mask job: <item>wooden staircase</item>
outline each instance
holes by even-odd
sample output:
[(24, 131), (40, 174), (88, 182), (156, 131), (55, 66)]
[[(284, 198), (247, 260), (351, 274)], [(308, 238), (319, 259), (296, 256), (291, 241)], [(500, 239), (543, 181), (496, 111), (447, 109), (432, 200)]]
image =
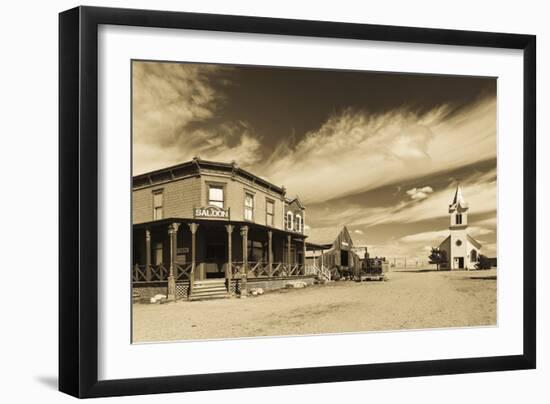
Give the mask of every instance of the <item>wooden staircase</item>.
[(193, 301), (200, 300), (204, 300), (226, 298), (230, 297), (230, 296), (227, 290), (225, 279), (214, 279), (198, 281), (194, 282), (192, 290), (189, 296), (189, 300)]

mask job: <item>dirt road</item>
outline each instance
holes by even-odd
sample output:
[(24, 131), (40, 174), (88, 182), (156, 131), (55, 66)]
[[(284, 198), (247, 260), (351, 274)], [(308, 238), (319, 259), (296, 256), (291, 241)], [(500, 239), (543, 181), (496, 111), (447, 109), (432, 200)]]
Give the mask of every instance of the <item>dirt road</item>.
[(387, 282), (357, 282), (344, 281), (322, 286), (312, 286), (305, 289), (283, 290), (245, 299), (237, 298), (211, 301), (181, 302), (159, 305), (135, 304), (133, 308), (133, 334), (135, 342), (193, 339), (212, 339), (260, 336), (311, 334), (387, 330), (494, 325), (496, 321), (496, 270), (489, 271), (455, 272), (415, 271), (389, 272)]

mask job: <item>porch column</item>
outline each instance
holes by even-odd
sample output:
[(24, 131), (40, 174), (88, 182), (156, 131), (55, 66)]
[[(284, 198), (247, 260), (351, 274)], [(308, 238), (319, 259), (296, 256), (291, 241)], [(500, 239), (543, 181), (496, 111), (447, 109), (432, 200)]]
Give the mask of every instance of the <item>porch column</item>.
[(168, 301), (174, 301), (176, 297), (175, 267), (176, 263), (177, 234), (179, 223), (172, 223), (168, 228), (170, 248), (170, 261), (168, 283)]
[(149, 228), (145, 229), (145, 257), (146, 273), (146, 277), (147, 281), (151, 281), (151, 233), (149, 229), (147, 229)]
[(272, 231), (270, 230), (268, 230), (268, 270), (269, 276), (272, 276), (273, 256), (272, 243)]
[(192, 235), (191, 240), (191, 270), (189, 278), (189, 292), (191, 293), (193, 289), (195, 278), (196, 256), (196, 234), (199, 224), (195, 223), (188, 223)]
[(313, 250), (312, 256), (313, 258), (313, 266), (316, 267), (317, 265), (316, 256), (317, 250)]
[(292, 240), (291, 235), (287, 235), (287, 261), (288, 269), (290, 269), (291, 265), (291, 242)]
[(303, 258), (303, 262), (302, 275), (306, 275), (306, 238), (304, 238), (303, 241), (303, 255), (302, 253)]
[(245, 298), (248, 293), (247, 286), (248, 264), (248, 226), (241, 226), (242, 248), (243, 260), (243, 264), (241, 269), (240, 294), (241, 298)]
[(227, 282), (227, 288), (229, 293), (231, 291), (232, 269), (232, 234), (234, 226), (229, 224), (230, 225), (225, 225), (225, 226), (227, 233), (228, 238), (227, 239), (227, 246), (228, 250), (227, 255), (227, 265), (225, 273)]

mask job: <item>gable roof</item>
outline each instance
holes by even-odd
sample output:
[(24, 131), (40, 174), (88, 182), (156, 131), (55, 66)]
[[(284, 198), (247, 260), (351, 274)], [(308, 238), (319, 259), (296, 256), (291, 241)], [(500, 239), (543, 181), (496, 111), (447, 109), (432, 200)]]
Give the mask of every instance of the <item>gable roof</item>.
[(439, 245), (440, 248), (446, 241), (447, 243), (447, 240), (449, 240), (451, 236), (449, 234)]
[(480, 249), (482, 246), (482, 244), (469, 235), (467, 235), (468, 242), (469, 240), (476, 248)]
[(287, 204), (293, 204), (295, 203), (301, 210), (305, 209), (305, 207), (301, 201), (297, 195), (294, 199), (287, 198)]
[(349, 232), (346, 226), (344, 226), (340, 233), (337, 236), (333, 243), (333, 248), (340, 248), (342, 244), (342, 241), (345, 241), (350, 249), (353, 247), (353, 241)]

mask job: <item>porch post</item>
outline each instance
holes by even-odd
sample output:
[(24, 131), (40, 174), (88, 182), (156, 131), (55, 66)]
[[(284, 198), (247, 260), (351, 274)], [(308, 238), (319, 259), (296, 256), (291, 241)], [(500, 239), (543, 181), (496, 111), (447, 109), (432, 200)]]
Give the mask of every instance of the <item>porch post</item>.
[(268, 230), (268, 270), (269, 276), (272, 276), (273, 256), (272, 245), (272, 231), (270, 230)]
[(189, 278), (189, 292), (191, 293), (193, 289), (195, 278), (196, 256), (196, 233), (199, 226), (197, 223), (188, 223), (189, 227), (192, 234), (191, 241), (191, 270)]
[(175, 267), (176, 263), (177, 234), (179, 223), (172, 223), (168, 228), (170, 248), (170, 261), (168, 283), (168, 301), (174, 301), (176, 297)]
[(302, 275), (306, 275), (306, 239), (304, 236), (303, 243), (303, 262)]
[(146, 277), (147, 281), (151, 281), (151, 233), (150, 231), (147, 227), (145, 230), (145, 257), (146, 273)]
[(316, 258), (316, 254), (317, 250), (313, 250), (313, 255), (312, 253), (313, 261), (313, 266), (316, 267), (317, 265)]
[(287, 261), (288, 269), (292, 268), (291, 267), (291, 242), (292, 240), (291, 235), (287, 235)]
[(231, 291), (232, 269), (232, 236), (233, 228), (234, 226), (230, 224), (226, 225), (225, 226), (227, 233), (228, 238), (226, 239), (228, 240), (227, 245), (228, 249), (227, 256), (227, 265), (225, 273), (227, 282), (227, 288), (229, 293)]
[(248, 226), (244, 225), (246, 226), (241, 226), (242, 245), (243, 263), (241, 270), (240, 293), (241, 298), (245, 298), (248, 292), (247, 287), (248, 263)]

